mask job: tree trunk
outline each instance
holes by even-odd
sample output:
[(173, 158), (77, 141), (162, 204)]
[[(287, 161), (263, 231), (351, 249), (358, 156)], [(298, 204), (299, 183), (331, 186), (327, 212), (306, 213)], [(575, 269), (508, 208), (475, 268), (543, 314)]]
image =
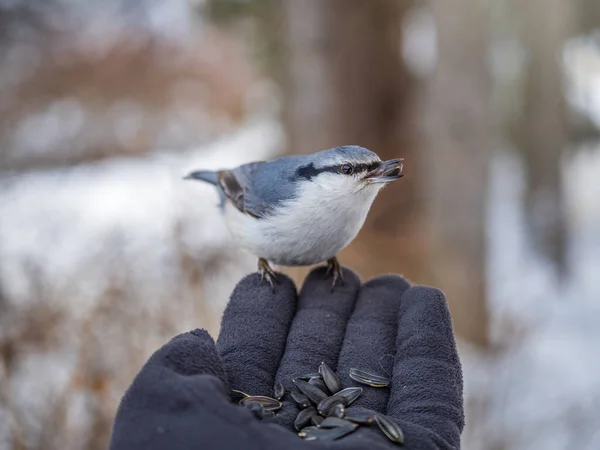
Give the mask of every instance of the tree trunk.
[(531, 237), (538, 250), (557, 266), (560, 272), (564, 270), (566, 228), (564, 215), (561, 157), (566, 148), (569, 132), (566, 105), (563, 88), (562, 47), (572, 29), (572, 4), (558, 0), (531, 0), (523, 5), (522, 35), (528, 55), (528, 63), (525, 85), (525, 98), (524, 111), (520, 136), (522, 149), (527, 167), (528, 181), (526, 197), (526, 208)]
[(429, 220), (431, 282), (443, 289), (449, 300), (456, 332), (461, 337), (477, 345), (484, 346), (488, 344), (488, 332), (489, 314), (486, 302), (485, 275), (485, 224), (488, 177), (488, 165), (491, 148), (491, 81), (486, 63), (489, 38), (490, 20), (483, 4), (477, 0), (432, 0), (431, 7), (437, 26), (438, 60), (436, 70), (426, 86), (424, 132), (426, 162), (427, 198)]

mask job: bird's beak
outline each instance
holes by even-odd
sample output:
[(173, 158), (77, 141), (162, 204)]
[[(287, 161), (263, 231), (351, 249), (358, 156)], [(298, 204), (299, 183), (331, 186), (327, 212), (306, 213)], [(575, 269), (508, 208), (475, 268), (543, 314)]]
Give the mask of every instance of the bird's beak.
[(404, 159), (400, 158), (387, 161), (380, 162), (377, 167), (366, 174), (365, 179), (368, 183), (386, 183), (400, 178), (403, 176), (402, 171), (403, 167), (402, 160)]

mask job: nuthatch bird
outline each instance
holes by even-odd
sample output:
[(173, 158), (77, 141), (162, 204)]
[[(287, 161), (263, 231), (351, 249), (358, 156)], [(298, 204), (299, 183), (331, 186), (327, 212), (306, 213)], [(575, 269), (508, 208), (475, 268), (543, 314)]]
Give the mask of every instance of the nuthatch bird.
[(185, 179), (201, 180), (216, 186), (220, 199), (220, 207), (231, 234), (238, 243), (258, 258), (258, 268), (262, 278), (267, 280), (273, 289), (275, 274), (267, 261), (284, 266), (302, 266), (327, 261), (327, 274), (333, 274), (333, 288), (337, 280), (343, 283), (341, 270), (336, 254), (346, 247), (356, 236), (363, 225), (369, 210), (376, 196), (384, 184), (402, 177), (402, 158), (382, 162), (376, 153), (359, 146), (342, 146), (308, 155), (287, 156), (267, 162), (254, 162), (229, 170), (191, 172)]

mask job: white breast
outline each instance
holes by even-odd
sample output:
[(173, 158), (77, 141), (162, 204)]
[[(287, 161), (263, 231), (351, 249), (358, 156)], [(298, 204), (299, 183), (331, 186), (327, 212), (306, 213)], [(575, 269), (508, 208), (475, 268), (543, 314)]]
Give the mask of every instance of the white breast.
[(264, 258), (278, 265), (290, 266), (315, 264), (333, 257), (354, 239), (363, 225), (373, 201), (382, 185), (371, 185), (354, 192), (346, 186), (337, 186), (327, 182), (326, 176), (320, 175), (317, 181), (303, 183), (297, 198), (280, 205), (273, 214), (266, 218), (256, 219), (243, 214), (228, 202), (225, 208), (225, 218), (231, 233), (238, 242), (256, 256)]

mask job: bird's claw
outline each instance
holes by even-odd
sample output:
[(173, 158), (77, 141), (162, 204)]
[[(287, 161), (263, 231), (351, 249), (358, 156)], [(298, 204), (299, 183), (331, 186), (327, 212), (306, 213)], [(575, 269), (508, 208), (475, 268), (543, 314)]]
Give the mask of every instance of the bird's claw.
[(333, 274), (333, 280), (331, 288), (332, 292), (337, 282), (339, 279), (340, 285), (344, 285), (342, 269), (340, 263), (335, 256), (327, 261), (327, 268), (325, 276), (326, 279), (330, 274)]
[(259, 258), (258, 263), (258, 271), (261, 277), (261, 284), (266, 280), (270, 285), (273, 292), (275, 291), (274, 282), (277, 282), (277, 278), (276, 274), (270, 266), (267, 260), (263, 258)]

